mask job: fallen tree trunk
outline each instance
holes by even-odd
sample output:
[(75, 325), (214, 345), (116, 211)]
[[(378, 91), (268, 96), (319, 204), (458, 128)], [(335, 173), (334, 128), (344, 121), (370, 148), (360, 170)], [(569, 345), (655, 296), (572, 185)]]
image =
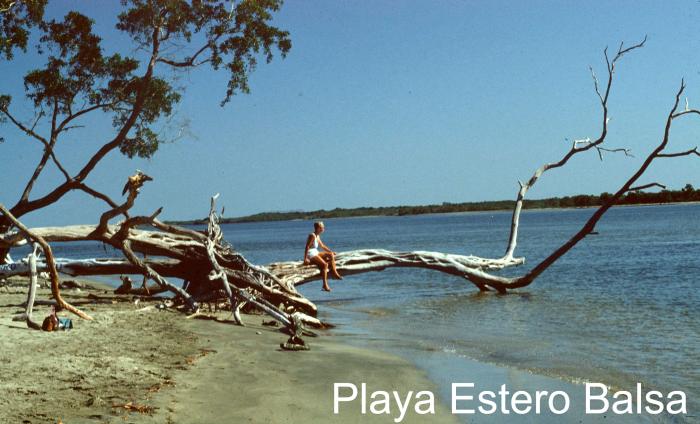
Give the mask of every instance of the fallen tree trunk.
[[(343, 276), (378, 271), (393, 267), (420, 268), (434, 270), (470, 280), (484, 277), (488, 275), (485, 271), (499, 270), (507, 267), (520, 265), (524, 263), (524, 258), (510, 258), (492, 259), (429, 251), (396, 252), (380, 249), (367, 249), (336, 253), (336, 267)], [(321, 278), (321, 273), (315, 265), (305, 265), (300, 261), (270, 263), (266, 268), (284, 283), (296, 286), (304, 284)], [(479, 289), (487, 289), (484, 285)]]
[[(143, 264), (148, 266), (160, 275), (195, 282), (209, 281), (208, 277), (211, 267), (206, 246), (206, 236), (200, 233), (193, 232), (196, 236), (176, 234), (170, 232), (130, 229), (128, 235), (133, 251), (148, 255), (149, 259), (142, 260)], [(293, 285), (286, 284), (262, 268), (249, 263), (243, 256), (229, 248), (217, 246), (217, 259), (231, 282), (239, 287), (249, 287), (259, 291), (275, 304), (284, 303), (312, 316), (318, 312), (316, 306), (298, 293)], [(113, 239), (121, 230), (120, 225), (109, 225), (106, 236), (96, 236), (97, 225), (80, 225), (78, 226), (35, 228), (32, 232), (50, 242), (71, 242), (92, 240), (99, 241), (121, 248), (121, 241)], [(71, 275), (92, 275), (143, 274), (143, 269), (130, 261), (121, 259), (90, 259), (71, 261), (59, 261), (57, 265), (61, 272)], [(0, 265), (0, 277), (27, 273), (26, 265), (20, 262), (10, 264)], [(27, 242), (18, 234), (11, 234), (0, 237), (0, 246), (9, 248), (23, 245)]]
[[(291, 329), (298, 328), (297, 322), (301, 321), (318, 326), (324, 325), (313, 317), (317, 311), (316, 306), (298, 293), (294, 287), (281, 281), (264, 269), (250, 263), (223, 240), (214, 208), (215, 196), (212, 200), (208, 236), (192, 230), (161, 223), (155, 219), (160, 209), (150, 216), (131, 217), (116, 225), (108, 225), (109, 218), (125, 213), (131, 208), (142, 183), (151, 178), (138, 173), (129, 179), (129, 197), (125, 203), (103, 214), (98, 225), (93, 226), (87, 225), (53, 228), (42, 228), (30, 233), (17, 221), (17, 225), (24, 233), (33, 235), (31, 239), (56, 242), (72, 242), (92, 240), (108, 244), (122, 251), (126, 259), (61, 260), (57, 262), (48, 259), (40, 266), (56, 272), (78, 275), (140, 274), (157, 283), (161, 289), (173, 292), (188, 305), (188, 309), (196, 313), (198, 309), (197, 299), (213, 300), (223, 285), (237, 322), (241, 324), (238, 306), (245, 302), (251, 304)], [(19, 262), (0, 266), (0, 277), (31, 273), (31, 263)], [(0, 235), (0, 245), (9, 248), (23, 245), (27, 242), (17, 233)], [(172, 277), (182, 279), (185, 283), (181, 289), (166, 279)], [(135, 229), (137, 225), (150, 225), (162, 231), (147, 231)], [(221, 285), (212, 284), (217, 280), (221, 280)], [(143, 254), (144, 258), (137, 256), (135, 252)], [(142, 290), (148, 293), (148, 288), (144, 286)], [(54, 295), (55, 299), (60, 300), (60, 295)], [(128, 287), (127, 292), (134, 290)]]
[[(132, 207), (142, 184), (151, 179), (140, 172), (130, 178), (127, 186), (129, 193), (126, 202), (102, 214), (97, 225), (27, 229), (15, 222), (21, 232), (0, 234), (0, 252), (26, 243), (25, 237), (39, 241), (47, 254), (46, 268), (51, 272), (54, 297), (60, 302), (55, 269), (74, 275), (141, 274), (156, 282), (162, 289), (171, 291), (196, 310), (197, 299), (214, 298), (219, 291), (226, 294), (234, 314), (243, 301), (254, 304), (291, 328), (300, 317), (312, 322), (317, 310), (314, 304), (297, 292), (296, 286), (321, 278), (316, 266), (305, 266), (300, 262), (279, 262), (262, 267), (252, 264), (223, 240), (212, 200), (207, 234), (163, 223), (156, 219), (161, 209), (148, 216), (129, 217), (127, 211)], [(435, 270), (466, 279), (482, 290), (495, 290), (502, 293), (529, 285), (551, 265), (594, 230), (599, 220), (626, 193), (661, 184), (635, 185), (655, 159), (695, 155), (700, 156), (697, 149), (666, 153), (672, 121), (685, 115), (700, 114), (700, 110), (688, 109), (678, 113), (679, 101), (686, 85), (682, 82), (668, 117), (661, 142), (646, 158), (638, 169), (589, 219), (578, 232), (528, 272), (517, 277), (504, 277), (492, 273), (504, 268), (523, 264), (525, 259), (513, 257), (517, 242), (520, 213), (526, 193), (545, 172), (561, 167), (578, 154), (595, 148), (602, 159), (602, 152), (628, 151), (624, 149), (609, 149), (601, 147), (606, 138), (609, 119), (607, 106), (617, 61), (626, 53), (643, 45), (645, 41), (625, 49), (620, 46), (616, 55), (610, 60), (605, 52), (608, 75), (607, 84), (600, 90), (597, 79), (593, 73), (594, 84), (602, 109), (602, 126), (600, 136), (594, 140), (587, 139), (574, 141), (570, 149), (559, 161), (542, 165), (526, 183), (520, 183), (507, 247), (503, 257), (492, 259), (438, 252), (419, 251), (405, 252), (371, 249), (337, 253), (336, 268), (345, 275), (384, 270), (391, 267), (409, 267)], [(105, 243), (123, 251), (125, 259), (98, 259), (52, 262), (47, 242), (68, 242), (89, 240)], [(26, 272), (26, 265), (21, 263), (0, 265), (0, 277)], [(188, 282), (186, 288), (177, 287), (165, 278), (178, 278)], [(110, 226), (109, 221), (121, 214), (127, 217), (125, 221)], [(156, 231), (136, 228), (149, 226)], [(149, 256), (142, 259), (137, 253)]]

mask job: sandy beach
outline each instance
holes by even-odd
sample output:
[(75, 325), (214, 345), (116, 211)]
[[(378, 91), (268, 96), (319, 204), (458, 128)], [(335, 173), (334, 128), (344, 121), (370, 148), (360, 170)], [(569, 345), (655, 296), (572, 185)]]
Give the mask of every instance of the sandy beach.
[[(349, 381), (387, 390), (416, 388), (438, 392), (422, 371), (396, 356), (339, 343), (327, 334), (308, 339), (312, 349), (307, 352), (285, 352), (278, 347), (288, 337), (276, 329), (262, 326), (263, 316), (244, 316), (247, 328), (238, 327), (225, 323), (225, 314), (217, 321), (206, 319), (186, 319), (182, 313), (157, 308), (158, 302), (135, 301), (130, 297), (115, 297), (109, 288), (91, 282), (92, 289), (63, 290), (64, 297), (94, 316), (94, 322), (73, 318), (74, 330), (49, 333), (29, 330), (24, 323), (11, 321), (12, 316), (23, 311), (26, 290), (18, 279), (0, 289), (0, 331), (3, 342), (0, 348), (0, 422), (43, 423), (109, 422), (156, 423), (246, 422), (251, 423), (304, 422), (393, 422), (394, 415), (362, 415), (359, 406), (343, 407), (338, 415), (333, 414), (333, 382)], [(438, 401), (430, 422), (455, 422), (454, 418)], [(39, 320), (48, 313), (48, 306), (35, 306), (34, 319)], [(425, 422), (425, 416), (412, 415), (409, 411), (402, 422)], [(48, 290), (41, 288), (38, 299), (48, 299)]]

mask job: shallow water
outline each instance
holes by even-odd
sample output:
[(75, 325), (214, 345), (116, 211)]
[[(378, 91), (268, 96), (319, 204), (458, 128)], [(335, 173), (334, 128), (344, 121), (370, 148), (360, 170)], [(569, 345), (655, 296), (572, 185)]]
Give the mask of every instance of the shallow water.
[[(697, 289), (700, 271), (700, 204), (614, 208), (598, 224), (599, 235), (589, 236), (527, 288), (509, 296), (480, 295), (470, 283), (432, 271), (404, 269), (352, 276), (341, 282), (331, 280), (332, 294), (321, 293), (318, 281), (302, 287), (302, 292), (318, 304), (325, 318), (339, 325), (336, 334), (349, 334), (353, 340), (401, 353), (427, 368), (430, 375), (440, 380), (447, 370), (430, 369), (460, 358), (472, 359), (574, 382), (591, 381), (629, 389), (638, 381), (647, 389), (682, 390), (688, 395), (689, 415), (685, 420), (696, 421), (700, 410), (700, 294)], [(377, 247), (395, 250), (430, 250), (493, 257), (501, 256), (507, 243), (510, 211), (459, 214), (341, 219), (327, 220), (323, 240), (336, 251)], [(302, 258), (304, 242), (312, 226), (307, 220), (223, 225), (225, 237), (250, 260), (258, 264)], [(530, 268), (579, 229), (592, 209), (524, 211), (516, 254), (527, 259), (526, 269)], [(55, 249), (62, 257), (87, 257), (103, 255), (93, 243)], [(435, 361), (420, 360), (427, 355), (437, 355)], [(509, 269), (504, 274), (520, 273), (524, 269)]]
[[(598, 235), (588, 237), (527, 288), (509, 296), (480, 295), (472, 285), (446, 275), (424, 270), (404, 269), (352, 276), (341, 282), (330, 282), (334, 290), (330, 295), (320, 294), (318, 282), (301, 288), (304, 293), (317, 302), (330, 320), (340, 324), (338, 331), (351, 334), (369, 344), (417, 358), (426, 352), (438, 355), (469, 358), (575, 382), (602, 382), (618, 389), (630, 389), (639, 381), (646, 389), (686, 391), (692, 421), (700, 409), (700, 295), (697, 288), (700, 265), (700, 204), (615, 208), (598, 224)], [(508, 235), (510, 212), (343, 219), (328, 220), (324, 241), (336, 251), (373, 247), (401, 250), (432, 250), (497, 257), (503, 253)], [(229, 239), (249, 258), (259, 263), (285, 259), (301, 259), (304, 238), (311, 225), (306, 221), (233, 225), (223, 228)], [(524, 268), (531, 267), (578, 230), (592, 209), (527, 211), (523, 213), (517, 255), (528, 259)], [(519, 269), (509, 269), (507, 273), (519, 273)]]

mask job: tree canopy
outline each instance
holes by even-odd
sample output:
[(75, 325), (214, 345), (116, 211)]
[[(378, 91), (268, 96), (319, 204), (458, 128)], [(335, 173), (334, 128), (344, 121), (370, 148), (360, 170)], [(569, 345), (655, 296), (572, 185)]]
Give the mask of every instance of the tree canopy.
[[(235, 94), (249, 92), (248, 78), (260, 59), (270, 62), (276, 52), (283, 58), (292, 47), (289, 33), (272, 25), (273, 15), (281, 6), (282, 0), (246, 0), (239, 2), (212, 0), (121, 0), (122, 11), (116, 19), (116, 29), (127, 35), (132, 44), (121, 46), (121, 51), (108, 54), (103, 47), (102, 39), (95, 31), (93, 19), (78, 11), (69, 11), (60, 19), (48, 19), (45, 13), (48, 0), (0, 0), (0, 59), (11, 61), (17, 52), (27, 52), (33, 36), (37, 38), (36, 53), (44, 63), (24, 75), (24, 90), (35, 111), (35, 118), (19, 116), (11, 95), (0, 93), (0, 125), (13, 125), (28, 137), (40, 142), (44, 148), (44, 153), (18, 201), (10, 210), (17, 217), (54, 203), (70, 190), (81, 190), (114, 206), (110, 198), (85, 184), (86, 177), (108, 153), (117, 149), (127, 157), (151, 158), (164, 138), (153, 125), (171, 115), (183, 92), (172, 83), (172, 73), (206, 67), (228, 74), (228, 85), (222, 90), (221, 105), (228, 103)], [(110, 118), (117, 135), (102, 144), (79, 170), (72, 172), (63, 165), (53, 149), (60, 137), (77, 127), (76, 123), (85, 115), (99, 113)], [(35, 198), (30, 196), (35, 182), (50, 160), (66, 178), (45, 195)], [(44, 119), (50, 129), (45, 133), (35, 130), (39, 121)], [(8, 228), (9, 223), (0, 217), (0, 231)]]

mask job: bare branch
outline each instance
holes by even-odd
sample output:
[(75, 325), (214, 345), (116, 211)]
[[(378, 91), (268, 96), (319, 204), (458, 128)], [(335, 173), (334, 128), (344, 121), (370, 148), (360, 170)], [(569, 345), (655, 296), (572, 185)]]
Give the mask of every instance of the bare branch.
[[(50, 158), (65, 177), (67, 181), (70, 181), (71, 177), (55, 156), (53, 148), (57, 139), (53, 136), (54, 131), (52, 124), (52, 133), (51, 142), (38, 134), (32, 129), (28, 128), (17, 119), (5, 108), (0, 111), (7, 116), (14, 125), (26, 134), (44, 144), (44, 153), (34, 172), (27, 183), (20, 198), (20, 202), (27, 202), (30, 193), (33, 188), (35, 182), (43, 170), (46, 163)], [(55, 119), (58, 112), (56, 104), (54, 105), (53, 124), (55, 124)]]
[(1, 112), (10, 119), (11, 122), (19, 129), (26, 134), (36, 139), (44, 144), (44, 145), (48, 145), (49, 143), (46, 139), (35, 132), (32, 129), (28, 128), (17, 119), (6, 109), (0, 109), (0, 113)]
[(524, 276), (513, 279), (512, 283), (508, 285), (509, 290), (511, 288), (523, 287), (528, 285), (553, 263), (566, 253), (585, 237), (593, 232), (598, 222), (602, 217), (623, 195), (629, 191), (632, 186), (646, 171), (651, 164), (667, 146), (674, 115), (677, 111), (681, 96), (685, 88), (684, 80), (682, 80), (680, 87), (675, 97), (675, 102), (668, 115), (662, 140), (659, 144), (647, 157), (639, 168), (615, 194), (595, 211), (589, 219), (580, 230), (565, 243), (543, 260)]
[[(593, 72), (594, 84), (598, 96), (601, 100), (602, 114), (602, 125), (601, 132), (598, 138), (594, 140), (588, 138), (580, 140), (574, 140), (570, 149), (558, 162), (544, 164), (539, 168), (535, 172), (530, 179), (525, 185), (521, 185), (518, 192), (511, 222), (511, 230), (508, 245), (505, 253), (503, 257), (505, 259), (512, 258), (517, 244), (517, 235), (519, 223), (519, 217), (525, 196), (530, 187), (534, 185), (542, 174), (546, 171), (564, 166), (574, 155), (594, 148), (599, 149), (599, 146), (604, 142), (607, 135), (609, 121), (608, 110), (608, 101), (613, 82), (614, 68), (618, 60), (626, 53), (635, 49), (642, 47), (646, 41), (646, 36), (643, 41), (623, 50), (623, 44), (622, 42), (615, 57), (610, 61), (606, 47), (604, 51), (605, 58), (608, 70), (608, 77), (605, 89), (605, 93), (602, 97), (599, 91), (597, 78)], [(598, 150), (599, 157), (602, 159), (602, 151)], [(623, 150), (626, 154), (630, 153), (627, 151)]]
[(41, 119), (41, 118), (45, 116), (45, 114), (42, 107), (36, 118), (34, 123), (30, 129), (32, 132), (35, 130), (36, 126)]
[(195, 63), (193, 58), (189, 58), (184, 61), (178, 62), (163, 58), (158, 58), (158, 62), (164, 63), (171, 66), (180, 68), (191, 67), (197, 67), (201, 65), (206, 63), (211, 62), (211, 58), (206, 59)]
[(91, 317), (68, 303), (62, 298), (60, 292), (59, 279), (54, 258), (50, 246), (42, 237), (37, 235), (32, 232), (12, 215), (10, 211), (6, 209), (4, 205), (0, 203), (0, 210), (24, 236), (38, 243), (42, 248), (46, 257), (46, 261), (49, 267), (49, 271), (51, 278), (51, 284), (52, 294), (57, 303), (60, 307), (69, 311), (84, 319), (93, 320)]
[(181, 61), (177, 61), (159, 57), (156, 62), (164, 63), (171, 66), (184, 68), (185, 67), (195, 67), (200, 65), (211, 61), (211, 58), (205, 59), (199, 62), (195, 62), (198, 56), (208, 49), (212, 48), (212, 45), (222, 36), (219, 35), (195, 52), (192, 56), (188, 57)]
[(589, 69), (593, 78), (595, 91), (602, 104), (604, 101), (599, 89), (599, 82), (595, 73), (592, 67), (593, 66), (589, 66)]
[(155, 218), (151, 224), (151, 225), (159, 230), (189, 237), (200, 242), (200, 243), (205, 244), (208, 237), (202, 233), (182, 227), (170, 224), (166, 224), (162, 222)]
[(700, 151), (699, 153), (698, 148), (696, 145), (696, 147), (687, 151), (675, 153), (661, 153), (657, 155), (657, 157), (664, 158), (678, 157), (692, 155), (696, 155), (700, 157)]
[[(126, 202), (102, 214), (100, 221), (95, 231), (96, 234), (100, 236), (104, 236), (109, 232), (108, 224), (109, 220), (119, 215), (124, 214), (132, 207), (139, 192), (140, 188), (144, 182), (152, 180), (153, 179), (140, 171), (137, 171), (135, 175), (129, 177), (124, 192), (128, 191), (129, 193)], [(155, 219), (155, 215), (151, 220)]]
[(694, 109), (687, 109), (682, 112), (677, 113), (673, 115), (673, 117), (674, 119), (685, 115), (692, 114), (696, 114), (700, 115), (700, 110)]
[(9, 11), (16, 3), (15, 1), (10, 1), (6, 8), (0, 8), (0, 13), (4, 13)]
[[(76, 188), (83, 191), (88, 194), (96, 198), (100, 199), (104, 201), (113, 208), (117, 208), (118, 206), (111, 198), (104, 194), (95, 190), (80, 181), (79, 183), (75, 184)], [(129, 218), (129, 215), (127, 211), (122, 212), (126, 218)]]
[(613, 153), (618, 152), (622, 152), (628, 157), (634, 157), (631, 153), (631, 149), (623, 148), (608, 149), (602, 147), (596, 146), (597, 151), (600, 159), (602, 162), (603, 158), (602, 152), (611, 152)]
[(71, 126), (68, 126), (63, 129), (63, 132), (66, 132), (70, 130), (82, 128), (86, 128), (85, 127), (84, 125), (75, 125)]
[(127, 239), (123, 239), (120, 247), (126, 258), (139, 269), (141, 273), (162, 286), (165, 287), (179, 295), (186, 301), (188, 305), (193, 311), (197, 309), (197, 304), (187, 292), (169, 282), (146, 263), (136, 256), (131, 247), (131, 242)]
[(66, 131), (73, 128), (78, 128), (78, 126), (67, 127), (68, 123), (84, 115), (99, 109), (109, 108), (118, 105), (119, 101), (108, 103), (103, 103), (97, 104), (87, 108), (82, 109), (74, 114), (71, 111), (69, 114), (56, 128), (56, 132), (59, 133)]
[(119, 231), (113, 236), (117, 239), (125, 239), (129, 237), (129, 232), (131, 229), (141, 225), (152, 225), (153, 220), (162, 213), (163, 207), (160, 207), (149, 216), (138, 216), (132, 217), (123, 222), (119, 227)]
[(668, 188), (666, 186), (659, 183), (655, 182), (651, 183), (639, 186), (631, 187), (626, 191), (629, 192), (642, 190), (653, 187), (658, 187), (664, 189)]
[(635, 49), (643, 47), (647, 40), (647, 35), (645, 35), (643, 40), (639, 43), (623, 50), (622, 48), (625, 42), (621, 42), (617, 55), (615, 59), (616, 60), (622, 57), (626, 53)]

